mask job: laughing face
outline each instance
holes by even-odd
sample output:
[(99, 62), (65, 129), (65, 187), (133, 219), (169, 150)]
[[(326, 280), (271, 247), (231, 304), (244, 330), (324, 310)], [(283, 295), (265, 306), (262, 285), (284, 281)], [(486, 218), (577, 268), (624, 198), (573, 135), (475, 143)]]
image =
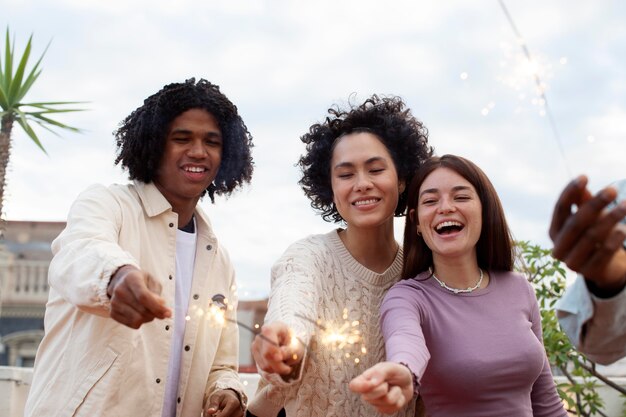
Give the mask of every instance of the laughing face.
[(159, 168), (153, 182), (172, 206), (175, 212), (195, 206), (201, 195), (213, 181), (220, 167), (222, 152), (222, 135), (217, 121), (213, 115), (202, 109), (192, 109), (182, 113), (172, 121), (165, 142), (165, 147)]
[(365, 228), (381, 226), (393, 221), (393, 216), (398, 202), (399, 194), (404, 188), (404, 183), (398, 181), (398, 177), (395, 165), (385, 145), (374, 134), (361, 132), (349, 134), (340, 139), (334, 149), (331, 161), (331, 184), (333, 192), (333, 200), (339, 213), (350, 227), (361, 227)]
[[(476, 256), (476, 245), (480, 237), (482, 226), (482, 205), (477, 193), (472, 184), (456, 172), (448, 168), (437, 168), (427, 176), (420, 188), (417, 210), (417, 230), (422, 236), (427, 246), (432, 250), (434, 260), (438, 257), (455, 258), (466, 256)], [(415, 210), (411, 210), (411, 215), (415, 216)]]

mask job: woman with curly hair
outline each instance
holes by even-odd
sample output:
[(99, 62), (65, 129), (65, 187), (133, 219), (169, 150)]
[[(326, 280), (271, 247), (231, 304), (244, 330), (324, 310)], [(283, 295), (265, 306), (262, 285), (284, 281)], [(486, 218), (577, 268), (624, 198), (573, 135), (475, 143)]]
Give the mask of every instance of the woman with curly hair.
[[(378, 413), (349, 391), (347, 383), (355, 376), (384, 358), (384, 346), (378, 323), (378, 308), (384, 294), (400, 277), (403, 251), (394, 238), (393, 229), (394, 216), (403, 216), (406, 208), (406, 187), (420, 163), (433, 153), (427, 142), (427, 130), (411, 113), (400, 98), (374, 96), (360, 105), (344, 110), (332, 108), (323, 123), (314, 124), (301, 139), (306, 145), (306, 152), (298, 161), (303, 174), (300, 184), (315, 210), (319, 210), (325, 220), (344, 225), (326, 234), (309, 236), (291, 245), (272, 268), (272, 286), (265, 324), (253, 343), (253, 355), (263, 377), (256, 396), (248, 407), (252, 416), (275, 417), (283, 407), (287, 416), (374, 416)], [(345, 343), (333, 337), (331, 327), (345, 324), (352, 330)], [(414, 415), (412, 405), (397, 416)]]

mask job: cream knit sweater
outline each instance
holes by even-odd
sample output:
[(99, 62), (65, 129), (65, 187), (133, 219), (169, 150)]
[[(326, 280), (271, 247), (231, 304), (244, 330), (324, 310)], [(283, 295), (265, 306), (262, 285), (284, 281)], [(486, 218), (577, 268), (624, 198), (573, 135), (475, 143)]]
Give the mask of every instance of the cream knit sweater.
[[(272, 285), (266, 322), (282, 321), (287, 324), (308, 347), (300, 366), (291, 378), (286, 381), (278, 375), (264, 373), (255, 397), (249, 404), (249, 411), (259, 417), (275, 417), (280, 409), (284, 406), (288, 417), (381, 416), (374, 408), (361, 401), (360, 396), (349, 391), (348, 384), (350, 380), (378, 362), (385, 360), (384, 342), (379, 327), (379, 308), (386, 291), (399, 280), (402, 264), (402, 249), (399, 250), (393, 262), (384, 273), (378, 274), (364, 267), (351, 256), (338, 235), (338, 230), (322, 235), (312, 235), (291, 245), (272, 268)], [(360, 332), (360, 342), (340, 347), (338, 343), (332, 344), (325, 341), (326, 331), (301, 316), (314, 321), (320, 320), (325, 329), (340, 327), (347, 324), (349, 330)], [(407, 409), (394, 415), (400, 417), (415, 415), (413, 402)]]

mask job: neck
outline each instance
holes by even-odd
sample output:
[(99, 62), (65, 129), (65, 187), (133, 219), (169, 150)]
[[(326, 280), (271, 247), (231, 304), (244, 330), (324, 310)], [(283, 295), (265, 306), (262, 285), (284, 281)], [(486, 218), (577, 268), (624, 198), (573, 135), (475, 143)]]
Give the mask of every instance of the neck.
[(375, 272), (380, 273), (384, 272), (393, 262), (396, 256), (398, 249), (398, 245), (394, 238), (393, 229), (393, 220), (381, 227), (364, 229), (347, 226), (347, 228), (339, 233), (340, 238), (352, 256), (361, 264), (367, 268)]
[[(433, 271), (437, 278), (453, 288), (457, 288), (462, 289), (474, 286), (480, 278), (480, 271), (475, 254), (460, 259), (456, 259), (443, 258), (433, 253), (433, 262), (434, 266)], [(486, 273), (481, 288), (486, 285)]]

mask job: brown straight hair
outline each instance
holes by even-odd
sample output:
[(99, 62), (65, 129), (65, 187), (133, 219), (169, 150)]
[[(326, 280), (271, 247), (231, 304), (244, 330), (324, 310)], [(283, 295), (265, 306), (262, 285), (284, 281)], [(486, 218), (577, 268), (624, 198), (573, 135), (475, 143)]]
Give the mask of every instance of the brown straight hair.
[(450, 154), (439, 157), (432, 157), (424, 162), (417, 171), (408, 189), (407, 207), (409, 211), (405, 224), (403, 248), (404, 256), (401, 279), (409, 279), (433, 266), (433, 258), (431, 249), (427, 246), (422, 237), (417, 235), (417, 210), (418, 204), (420, 188), (425, 179), (435, 170), (439, 168), (447, 168), (454, 171), (472, 184), (478, 194), (482, 207), (482, 229), (476, 248), (478, 266), (483, 269), (490, 270), (511, 271), (514, 263), (514, 244), (506, 220), (500, 200), (491, 182), (482, 170), (472, 162), (464, 158)]

